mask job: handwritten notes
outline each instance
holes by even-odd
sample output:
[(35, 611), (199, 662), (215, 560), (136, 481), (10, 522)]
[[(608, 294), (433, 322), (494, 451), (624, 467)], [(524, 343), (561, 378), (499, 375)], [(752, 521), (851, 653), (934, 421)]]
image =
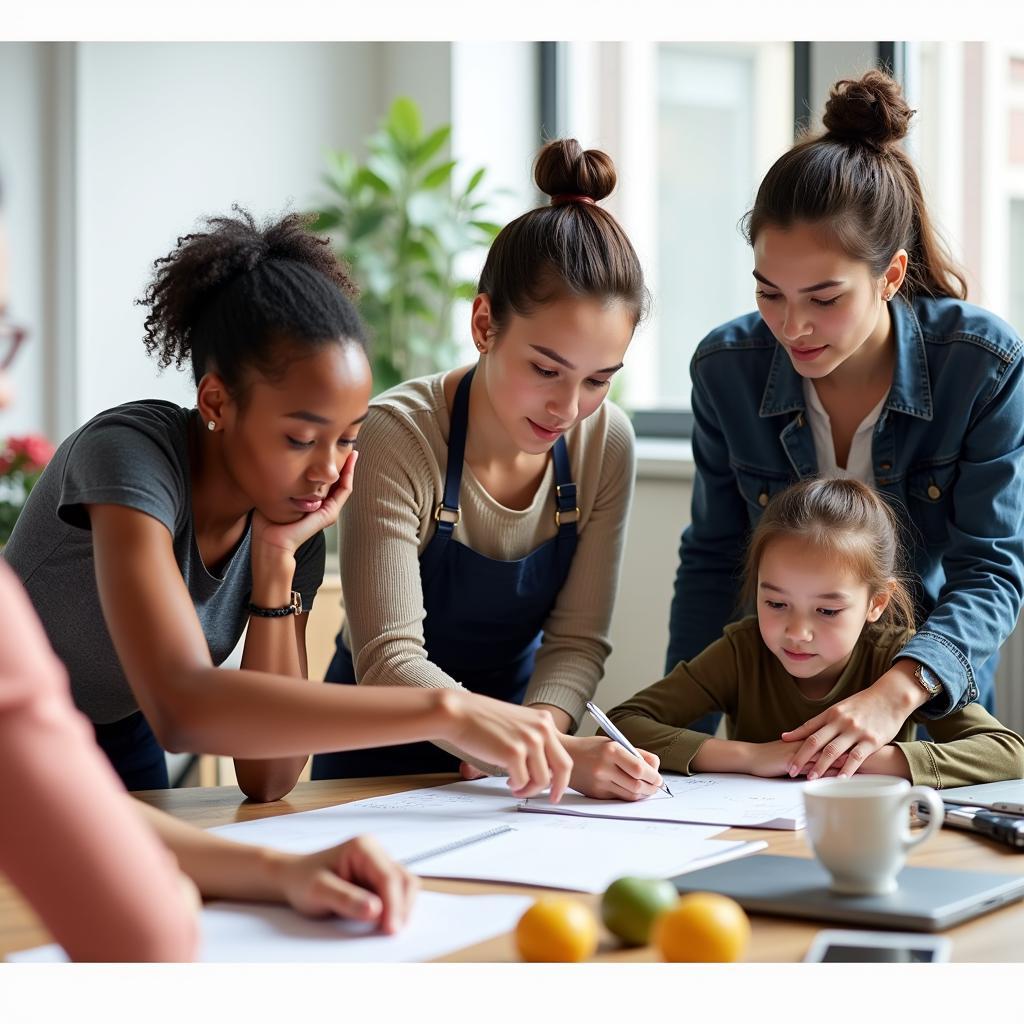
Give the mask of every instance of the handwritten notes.
[(646, 800), (631, 803), (609, 800), (594, 800), (573, 792), (567, 793), (559, 804), (553, 805), (543, 799), (530, 798), (519, 806), (522, 811), (609, 818), (635, 821), (639, 820), (787, 830), (797, 830), (805, 827), (802, 791), (805, 782), (785, 779), (762, 779), (745, 775), (710, 773), (687, 777), (665, 773), (664, 777), (673, 793), (672, 797), (661, 794)]

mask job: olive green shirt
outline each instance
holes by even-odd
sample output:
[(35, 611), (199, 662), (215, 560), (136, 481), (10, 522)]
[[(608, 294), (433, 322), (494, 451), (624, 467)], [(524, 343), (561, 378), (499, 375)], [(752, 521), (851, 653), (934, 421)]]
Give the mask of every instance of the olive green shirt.
[[(610, 718), (634, 744), (659, 755), (662, 770), (690, 774), (693, 759), (708, 736), (684, 727), (709, 711), (723, 711), (727, 717), (727, 739), (758, 743), (778, 741), (783, 731), (794, 729), (838, 702), (866, 688), (887, 671), (907, 641), (911, 631), (892, 627), (866, 626), (834, 688), (820, 700), (803, 696), (795, 681), (761, 639), (757, 619), (752, 616), (725, 627), (723, 636), (690, 661), (680, 662), (669, 675), (611, 710)], [(929, 785), (938, 789), (1024, 777), (1024, 740), (974, 702), (941, 719), (908, 718), (893, 741), (907, 757), (913, 783)], [(925, 723), (934, 741), (915, 741), (917, 721)]]

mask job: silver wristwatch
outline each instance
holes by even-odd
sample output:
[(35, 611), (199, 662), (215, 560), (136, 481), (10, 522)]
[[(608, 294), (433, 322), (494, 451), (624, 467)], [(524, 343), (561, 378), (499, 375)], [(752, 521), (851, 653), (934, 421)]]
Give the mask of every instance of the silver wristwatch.
[(942, 690), (942, 685), (941, 681), (933, 671), (927, 666), (919, 662), (914, 672), (914, 676), (917, 682), (930, 698), (937, 696)]

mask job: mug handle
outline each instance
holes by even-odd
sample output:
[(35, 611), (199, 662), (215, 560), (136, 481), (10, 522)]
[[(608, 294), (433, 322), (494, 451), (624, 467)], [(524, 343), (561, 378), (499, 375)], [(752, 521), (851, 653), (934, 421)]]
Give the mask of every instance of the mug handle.
[(908, 851), (924, 842), (938, 832), (944, 821), (945, 809), (942, 801), (935, 789), (925, 786), (914, 786), (906, 792), (904, 799), (908, 810), (918, 801), (928, 804), (929, 819), (924, 828), (915, 835), (911, 834), (908, 827), (903, 840), (904, 851)]

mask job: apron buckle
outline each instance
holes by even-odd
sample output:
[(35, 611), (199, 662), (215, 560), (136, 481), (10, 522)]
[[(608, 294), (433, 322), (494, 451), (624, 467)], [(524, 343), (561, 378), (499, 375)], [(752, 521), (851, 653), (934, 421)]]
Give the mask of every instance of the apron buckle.
[(434, 514), (435, 521), (449, 523), (454, 526), (459, 523), (461, 516), (461, 512), (459, 507), (452, 509), (446, 507), (442, 501), (437, 507)]
[[(555, 522), (557, 527), (561, 526), (563, 522), (568, 523), (573, 523), (578, 521), (581, 513), (578, 505), (574, 509), (564, 510), (560, 509), (556, 509), (554, 515)], [(571, 516), (574, 518), (565, 518), (563, 521), (563, 516)]]

